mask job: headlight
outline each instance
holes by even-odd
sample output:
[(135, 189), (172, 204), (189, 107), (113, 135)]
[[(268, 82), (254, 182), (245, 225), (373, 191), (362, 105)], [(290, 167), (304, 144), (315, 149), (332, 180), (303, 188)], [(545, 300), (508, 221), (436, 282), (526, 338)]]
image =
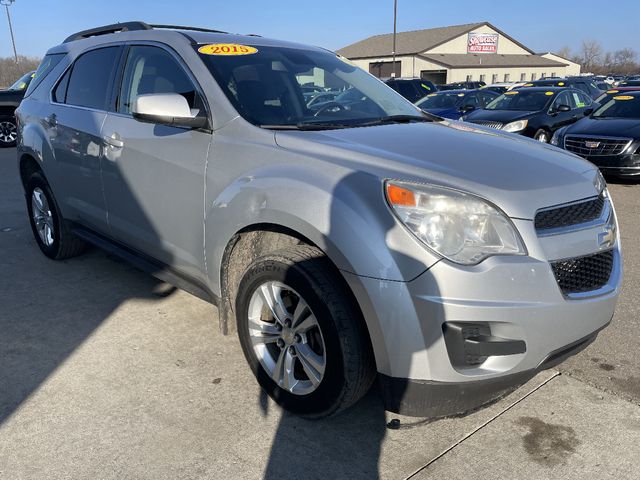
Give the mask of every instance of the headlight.
[(467, 265), (477, 264), (489, 256), (511, 254), (526, 254), (526, 250), (516, 228), (504, 213), (484, 200), (473, 195), (442, 187), (423, 185), (394, 181), (387, 181), (385, 187), (388, 202), (399, 219), (419, 240), (436, 253), (456, 263)]
[(562, 128), (555, 131), (550, 141), (550, 144), (556, 146), (563, 148), (563, 144), (562, 140), (565, 128)]
[(528, 123), (528, 120), (520, 120), (509, 123), (502, 127), (502, 130), (508, 132), (517, 132), (521, 131), (525, 129)]

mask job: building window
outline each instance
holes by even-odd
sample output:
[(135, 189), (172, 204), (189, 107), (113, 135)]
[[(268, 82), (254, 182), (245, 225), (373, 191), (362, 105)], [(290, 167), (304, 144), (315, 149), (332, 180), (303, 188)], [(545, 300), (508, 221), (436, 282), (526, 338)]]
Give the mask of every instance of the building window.
[(531, 81), (535, 81), (536, 79), (536, 73), (532, 73), (531, 76)]
[(551, 75), (551, 77), (556, 77), (556, 73), (554, 72), (552, 72)]
[(542, 72), (544, 73), (541, 73), (541, 79), (544, 79), (546, 77), (546, 73)]
[(506, 73), (504, 75), (504, 82), (509, 82), (510, 80), (510, 74)]
[(479, 78), (480, 83), (481, 82), (485, 82), (486, 75), (485, 74), (481, 74)]
[(401, 61), (396, 61), (394, 70), (393, 66), (393, 62), (375, 62), (369, 63), (369, 73), (379, 78), (397, 77), (401, 76)]
[(467, 75), (466, 77), (466, 81), (469, 82), (473, 81), (472, 80), (472, 75)]
[(498, 82), (498, 74), (493, 74), (492, 77), (492, 83), (494, 83), (494, 84)]
[(526, 81), (526, 73), (521, 73), (520, 78), (520, 80), (521, 82)]

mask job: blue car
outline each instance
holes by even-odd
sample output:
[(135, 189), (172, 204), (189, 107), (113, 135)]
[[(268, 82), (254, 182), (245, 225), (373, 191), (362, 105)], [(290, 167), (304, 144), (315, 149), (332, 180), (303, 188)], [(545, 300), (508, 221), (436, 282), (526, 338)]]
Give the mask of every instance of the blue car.
[(460, 120), (462, 116), (471, 111), (476, 109), (483, 108), (491, 101), (499, 96), (498, 93), (484, 89), (477, 89), (473, 90), (451, 90), (431, 93), (414, 104), (424, 111), (447, 119)]

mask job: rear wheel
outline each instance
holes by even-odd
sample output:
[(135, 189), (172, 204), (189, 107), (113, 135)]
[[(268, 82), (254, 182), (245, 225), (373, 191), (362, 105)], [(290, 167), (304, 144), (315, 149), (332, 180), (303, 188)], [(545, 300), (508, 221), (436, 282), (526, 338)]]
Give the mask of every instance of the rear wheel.
[(534, 136), (534, 139), (543, 143), (549, 143), (550, 139), (550, 133), (543, 129), (539, 129)]
[(346, 294), (347, 287), (335, 268), (318, 249), (307, 246), (296, 246), (261, 257), (249, 266), (241, 281), (236, 302), (236, 311), (239, 337), (245, 356), (261, 386), (275, 401), (288, 410), (307, 417), (318, 418), (334, 414), (348, 407), (360, 399), (369, 389), (375, 377), (372, 355), (359, 310), (350, 296)]
[(78, 255), (85, 249), (85, 243), (70, 232), (67, 224), (61, 215), (54, 197), (47, 182), (41, 173), (37, 172), (32, 174), (27, 183), (26, 195), (29, 218), (34, 237), (41, 251), (48, 257), (54, 259), (63, 259)]
[(17, 127), (15, 119), (13, 116), (5, 116), (0, 118), (0, 147), (11, 147), (16, 145), (17, 137)]

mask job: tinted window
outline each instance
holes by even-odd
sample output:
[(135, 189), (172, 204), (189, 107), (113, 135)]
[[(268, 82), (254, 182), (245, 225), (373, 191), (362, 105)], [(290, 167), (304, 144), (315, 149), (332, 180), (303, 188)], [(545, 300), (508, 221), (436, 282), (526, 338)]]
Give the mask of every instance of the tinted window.
[(629, 118), (640, 119), (640, 96), (636, 95), (615, 95), (606, 103), (594, 112), (593, 117), (600, 118), (614, 117), (617, 118)]
[(109, 87), (113, 72), (116, 66), (119, 47), (109, 47), (91, 51), (80, 56), (74, 63), (69, 80), (65, 103), (95, 109), (106, 110), (109, 96)]
[(560, 105), (564, 105), (568, 106), (572, 109), (573, 109), (577, 108), (569, 92), (565, 91), (560, 93), (559, 93), (555, 100), (554, 105), (555, 108), (559, 107)]
[(531, 91), (523, 88), (521, 89), (509, 91), (494, 100), (485, 107), (490, 110), (504, 110), (527, 111), (538, 111), (544, 109), (551, 97), (547, 92), (539, 90), (535, 91)]
[(53, 91), (53, 101), (60, 103), (66, 103), (66, 98), (69, 80), (71, 73), (71, 69), (68, 69)]
[(28, 96), (42, 81), (57, 64), (63, 59), (66, 54), (49, 54), (44, 57), (36, 71), (32, 76), (31, 82), (29, 83), (27, 91), (25, 95)]
[(195, 86), (180, 64), (167, 52), (161, 48), (146, 46), (135, 46), (130, 48), (127, 59), (118, 105), (118, 112), (129, 113), (137, 96), (146, 94), (167, 93), (176, 93), (185, 97), (191, 109), (202, 109), (202, 103), (197, 97)]
[(27, 88), (32, 80), (34, 73), (32, 72), (28, 72), (21, 77), (13, 84), (7, 90), (16, 91), (21, 91), (27, 89)]
[(451, 93), (433, 93), (435, 94), (430, 94), (416, 103), (416, 105), (423, 109), (455, 108), (465, 94)]
[(394, 87), (402, 96), (413, 102), (417, 100), (424, 95), (419, 95), (414, 86), (411, 82), (398, 82)]

